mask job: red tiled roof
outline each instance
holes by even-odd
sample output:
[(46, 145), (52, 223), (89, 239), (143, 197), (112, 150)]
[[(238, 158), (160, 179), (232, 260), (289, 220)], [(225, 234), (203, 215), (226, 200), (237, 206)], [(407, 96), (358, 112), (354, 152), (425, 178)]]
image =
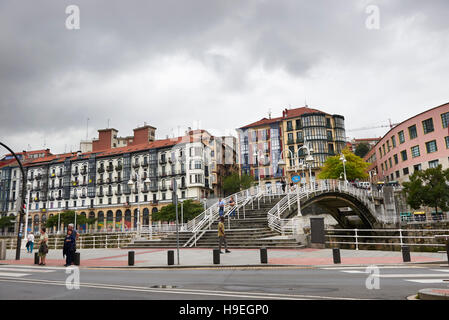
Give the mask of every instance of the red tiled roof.
[(265, 118), (250, 124), (239, 128), (244, 129), (254, 127), (258, 127), (264, 125), (270, 124), (276, 122), (283, 121), (281, 120), (288, 119), (298, 117), (304, 114), (311, 113), (321, 113), (326, 115), (330, 115), (320, 110), (319, 110), (306, 107), (302, 107), (298, 108), (290, 109), (285, 109), (283, 110), (283, 114), (281, 117), (273, 118), (269, 119)]
[(270, 119), (264, 118), (260, 120), (245, 126), (244, 126), (239, 129), (243, 129), (252, 127), (256, 127), (273, 123), (278, 122), (282, 120), (282, 117), (277, 117), (279, 118), (272, 118)]
[(291, 118), (298, 117), (304, 114), (311, 113), (322, 113), (328, 115), (330, 114), (328, 114), (319, 110), (306, 107), (299, 107), (301, 108), (289, 109), (285, 109), (284, 112), (283, 118), (286, 119)]

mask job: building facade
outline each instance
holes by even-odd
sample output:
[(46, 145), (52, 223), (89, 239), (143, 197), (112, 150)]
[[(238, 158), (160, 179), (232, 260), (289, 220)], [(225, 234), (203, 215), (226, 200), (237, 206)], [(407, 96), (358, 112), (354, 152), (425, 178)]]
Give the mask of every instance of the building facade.
[(415, 171), (435, 167), (441, 164), (445, 170), (449, 165), (449, 102), (437, 107), (430, 109), (402, 122), (390, 130), (368, 153), (365, 157), (366, 161), (372, 163), (368, 170), (372, 172), (372, 177), (378, 181), (397, 181), (401, 182), (408, 181), (411, 174)]
[[(328, 157), (339, 153), (346, 147), (344, 117), (340, 115), (330, 115), (319, 110), (303, 107), (294, 109), (284, 109), (282, 117), (274, 118), (264, 118), (254, 123), (245, 126), (238, 129), (239, 141), (239, 157), (241, 173), (252, 175), (258, 181), (259, 179), (269, 186), (279, 185), (282, 177), (289, 181), (293, 175), (302, 175), (302, 182), (309, 181), (309, 172), (311, 172), (311, 178), (312, 182)], [(312, 158), (310, 162), (305, 161), (310, 149)]]
[[(54, 155), (48, 152), (44, 156), (23, 161), (27, 181), (31, 184), (30, 195), (28, 228), (36, 232), (43, 226), (48, 218), (67, 210), (72, 210), (89, 218), (97, 218), (96, 224), (89, 227), (98, 230), (124, 230), (136, 227), (139, 215), (141, 225), (148, 225), (152, 223), (152, 215), (157, 214), (163, 206), (173, 202), (173, 181), (177, 181), (177, 195), (180, 202), (188, 199), (199, 200), (209, 197), (220, 191), (219, 180), (213, 175), (232, 169), (235, 164), (236, 156), (229, 152), (229, 139), (212, 137), (206, 130), (189, 130), (184, 136), (168, 139), (151, 141), (120, 147), (105, 146), (98, 150), (84, 153), (78, 152)], [(21, 174), (15, 161), (1, 167), (2, 186), (0, 190), (0, 200), (5, 197), (9, 200), (1, 202), (3, 215), (17, 215), (18, 208), (16, 203), (21, 185)], [(82, 230), (90, 226), (80, 226)], [(223, 159), (231, 163), (223, 163)]]

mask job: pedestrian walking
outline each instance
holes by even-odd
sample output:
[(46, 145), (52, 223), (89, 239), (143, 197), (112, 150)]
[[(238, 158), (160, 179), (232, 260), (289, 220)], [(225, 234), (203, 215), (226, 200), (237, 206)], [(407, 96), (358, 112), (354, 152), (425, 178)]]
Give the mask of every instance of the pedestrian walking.
[(219, 245), (219, 249), (221, 255), (222, 253), (221, 248), (222, 242), (224, 245), (226, 254), (231, 252), (227, 249), (226, 234), (225, 235), (224, 221), (224, 217), (222, 216), (220, 217), (220, 221), (218, 224), (218, 229)]
[(284, 178), (283, 178), (281, 182), (282, 186), (283, 193), (285, 193), (286, 186), (286, 182)]
[(34, 234), (33, 236), (32, 232), (29, 232), (29, 233), (27, 237), (27, 242), (26, 246), (27, 250), (28, 253), (32, 253), (33, 252), (34, 244)]
[(231, 217), (235, 217), (236, 214), (235, 213), (236, 210), (235, 207), (236, 204), (234, 199), (232, 198), (234, 197), (231, 197), (229, 203), (230, 207), (231, 207), (229, 216)]
[(219, 208), (219, 215), (221, 218), (224, 214), (224, 210), (225, 202), (221, 199), (223, 198), (219, 198), (219, 204), (218, 202)]
[(67, 234), (64, 241), (63, 252), (63, 257), (66, 257), (66, 264), (63, 266), (67, 267), (73, 264), (74, 260), (76, 241), (75, 235), (73, 233), (72, 229), (68, 229)]
[(44, 227), (42, 228), (41, 229), (41, 233), (39, 243), (39, 249), (38, 254), (39, 252), (40, 261), (39, 265), (46, 265), (46, 256), (48, 252), (48, 243), (47, 245), (48, 240), (48, 236), (46, 232), (46, 228)]

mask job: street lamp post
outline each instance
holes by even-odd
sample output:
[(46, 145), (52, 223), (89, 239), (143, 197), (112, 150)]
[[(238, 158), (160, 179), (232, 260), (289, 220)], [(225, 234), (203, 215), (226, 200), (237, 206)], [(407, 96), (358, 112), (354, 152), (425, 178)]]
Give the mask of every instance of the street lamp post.
[(25, 222), (24, 235), (22, 243), (26, 243), (27, 239), (28, 227), (29, 206), (30, 196), (32, 184), (29, 180), (27, 183), (27, 192), (26, 209)]
[(345, 154), (342, 154), (339, 160), (342, 161), (343, 165), (344, 173), (343, 171), (344, 175), (344, 179), (346, 185), (347, 183), (347, 179), (345, 165), (346, 161), (347, 161), (344, 155)]
[[(140, 238), (140, 200), (139, 198), (137, 202), (138, 203), (137, 220), (137, 238)], [(137, 183), (137, 187), (138, 193), (139, 194), (141, 190), (141, 183), (140, 174), (136, 172)], [(134, 184), (130, 176), (130, 179), (127, 184), (131, 189)], [(148, 177), (147, 177), (145, 181), (144, 180), (145, 185), (147, 185), (151, 182)]]
[(305, 161), (309, 168), (309, 187), (310, 189), (312, 185), (311, 176), (312, 178), (311, 173), (312, 163), (314, 160), (313, 156), (310, 154), (313, 153), (313, 148), (311, 148), (305, 144), (302, 147), (298, 148), (297, 152), (297, 156), (299, 160), (299, 153), (301, 149), (306, 149), (308, 154), (305, 159)]
[[(260, 150), (258, 148), (257, 153), (255, 150), (254, 154), (253, 154), (256, 159), (258, 169), (258, 181), (259, 191), (261, 187), (260, 176), (260, 166), (259, 162), (261, 158), (263, 159), (264, 157), (263, 152)], [(260, 156), (260, 153), (262, 152), (262, 156)]]

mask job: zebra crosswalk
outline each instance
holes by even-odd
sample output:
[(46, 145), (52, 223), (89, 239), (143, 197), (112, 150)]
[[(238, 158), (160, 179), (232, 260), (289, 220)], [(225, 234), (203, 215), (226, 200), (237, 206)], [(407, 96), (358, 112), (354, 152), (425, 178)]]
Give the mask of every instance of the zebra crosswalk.
[[(337, 270), (345, 274), (362, 275), (369, 275), (373, 277), (388, 279), (396, 279), (414, 283), (431, 284), (449, 284), (449, 269), (431, 269), (427, 267), (401, 266), (382, 266), (378, 267), (378, 273), (373, 273), (367, 270), (367, 267), (359, 267), (334, 267), (320, 268), (323, 270)], [(392, 270), (401, 270), (400, 274)], [(405, 274), (404, 269), (408, 269)]]
[(54, 272), (58, 270), (65, 270), (65, 267), (57, 267), (35, 266), (12, 265), (11, 265), (2, 265), (0, 268), (0, 277), (6, 277), (19, 278), (28, 276), (39, 273), (49, 273)]

